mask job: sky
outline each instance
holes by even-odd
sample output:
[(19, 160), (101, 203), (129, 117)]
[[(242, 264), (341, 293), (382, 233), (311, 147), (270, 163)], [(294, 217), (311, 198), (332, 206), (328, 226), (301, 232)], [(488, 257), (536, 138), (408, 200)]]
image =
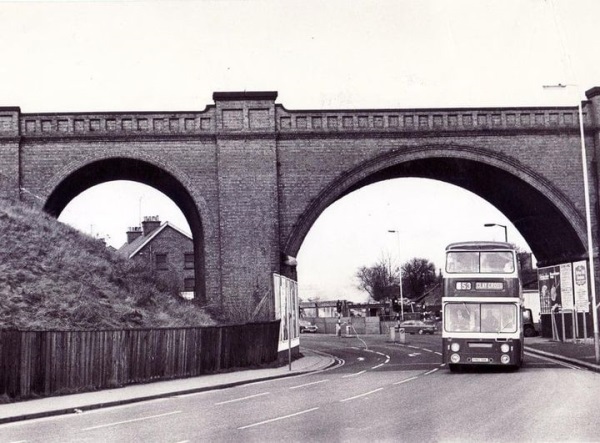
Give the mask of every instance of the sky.
[[(600, 61), (597, 56), (597, 19), (600, 15), (600, 2), (569, 0), (377, 1), (323, 0), (283, 1), (130, 1), (0, 2), (0, 40), (3, 44), (0, 68), (0, 106), (19, 106), (23, 112), (168, 111), (198, 111), (211, 104), (213, 91), (277, 90), (279, 102), (288, 109), (334, 109), (576, 105), (586, 89), (600, 85)], [(425, 257), (441, 267), (444, 247), (451, 241), (466, 239), (503, 240), (503, 228), (483, 228), (484, 223), (507, 224), (509, 240), (528, 250), (526, 243), (506, 218), (482, 199), (460, 188), (430, 180), (400, 179), (377, 183), (357, 191), (330, 206), (316, 222), (300, 249), (298, 271), (301, 298), (365, 300), (365, 295), (357, 290), (354, 275), (359, 266), (375, 264), (384, 254), (402, 262), (414, 257)], [(94, 187), (73, 200), (59, 219), (119, 247), (124, 241), (127, 228), (138, 224), (141, 216), (156, 215), (184, 229), (189, 229), (180, 211), (159, 192), (135, 183), (117, 182)], [(577, 85), (563, 90), (544, 90), (543, 85), (559, 83)]]

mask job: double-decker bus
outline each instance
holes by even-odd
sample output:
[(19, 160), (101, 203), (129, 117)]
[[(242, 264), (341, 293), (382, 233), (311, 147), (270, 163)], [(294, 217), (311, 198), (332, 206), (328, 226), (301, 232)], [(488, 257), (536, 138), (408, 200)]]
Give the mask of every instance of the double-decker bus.
[(449, 367), (451, 371), (455, 371), (466, 365), (498, 365), (519, 368), (523, 360), (523, 327), (522, 314), (523, 298), (516, 251), (510, 243), (473, 241), (469, 242), (452, 243), (446, 249), (446, 261), (443, 273), (444, 289), (442, 300), (443, 324), (442, 336), (443, 344), (443, 360)]

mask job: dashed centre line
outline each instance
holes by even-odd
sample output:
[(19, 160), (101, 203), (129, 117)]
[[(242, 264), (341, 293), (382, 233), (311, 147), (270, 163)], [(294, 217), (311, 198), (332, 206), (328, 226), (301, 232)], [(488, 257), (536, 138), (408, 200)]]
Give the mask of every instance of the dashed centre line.
[(359, 398), (372, 394), (379, 391), (383, 390), (383, 388), (379, 388), (374, 390), (348, 398), (340, 400), (340, 402), (344, 402)]
[(366, 372), (366, 370), (363, 370), (357, 373), (349, 374), (342, 377), (343, 378), (345, 378), (357, 376), (362, 374)]
[(418, 378), (418, 376), (414, 376), (404, 380), (402, 380), (398, 382), (392, 383), (395, 385), (397, 385), (409, 382)]
[(325, 380), (321, 380), (313, 382), (295, 386), (289, 388), (290, 390), (297, 389), (304, 387), (305, 387), (322, 383), (329, 381), (328, 379), (323, 379)]
[(285, 419), (308, 413), (319, 409), (319, 407), (314, 407), (316, 408), (313, 408), (302, 411), (284, 416), (278, 417), (271, 419), (244, 426), (240, 427), (238, 427), (238, 430), (241, 430), (250, 428), (266, 424)]
[(139, 421), (147, 420), (160, 417), (163, 417), (175, 414), (181, 413), (183, 411), (172, 411), (172, 412), (156, 415), (144, 417), (128, 420), (100, 425), (89, 427), (81, 430), (86, 431), (93, 430), (107, 427), (116, 426), (122, 424), (126, 424)]
[(242, 401), (249, 399), (254, 398), (261, 396), (267, 395), (271, 394), (268, 392), (264, 392), (262, 393), (256, 394), (240, 398), (215, 403), (215, 405), (220, 405), (237, 402)]

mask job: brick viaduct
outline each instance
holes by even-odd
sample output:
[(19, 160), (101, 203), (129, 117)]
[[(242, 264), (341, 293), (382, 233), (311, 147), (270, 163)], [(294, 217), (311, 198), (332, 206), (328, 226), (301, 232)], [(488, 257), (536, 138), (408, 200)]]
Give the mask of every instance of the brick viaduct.
[[(212, 95), (215, 103), (198, 112), (22, 113), (20, 108), (0, 107), (0, 197), (18, 199), (44, 208), (49, 213), (57, 217), (72, 198), (93, 185), (119, 179), (139, 181), (162, 191), (178, 205), (187, 218), (194, 237), (198, 296), (229, 305), (239, 300), (270, 292), (273, 271), (295, 278), (295, 268), (285, 265), (282, 256), (295, 256), (312, 224), (331, 203), (356, 189), (381, 180), (399, 177), (419, 177), (441, 180), (474, 192), (501, 210), (521, 233), (542, 265), (586, 257), (586, 234), (578, 107), (334, 110), (288, 110), (276, 102), (276, 92), (219, 92)], [(584, 121), (590, 173), (593, 231), (597, 246), (598, 152), (600, 145), (600, 88), (592, 88), (583, 103)]]

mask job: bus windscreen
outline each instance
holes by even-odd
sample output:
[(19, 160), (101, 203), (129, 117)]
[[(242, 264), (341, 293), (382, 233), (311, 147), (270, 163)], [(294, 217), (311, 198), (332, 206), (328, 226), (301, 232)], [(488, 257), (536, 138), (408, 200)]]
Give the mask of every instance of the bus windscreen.
[(493, 273), (514, 273), (515, 269), (514, 256), (512, 252), (506, 251), (452, 251), (447, 253), (446, 266), (447, 273), (476, 273), (480, 274)]
[(446, 304), (444, 314), (444, 327), (447, 332), (473, 332), (478, 333), (493, 332), (491, 333), (504, 332), (512, 333), (517, 331), (517, 307), (513, 304), (489, 303), (450, 303)]

